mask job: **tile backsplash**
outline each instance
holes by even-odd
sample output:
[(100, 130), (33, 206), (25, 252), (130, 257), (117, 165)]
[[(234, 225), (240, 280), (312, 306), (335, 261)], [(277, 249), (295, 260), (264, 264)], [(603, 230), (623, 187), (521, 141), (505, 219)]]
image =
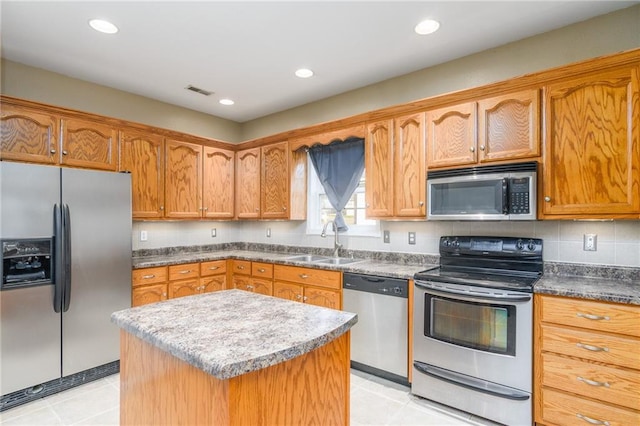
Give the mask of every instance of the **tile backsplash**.
[[(516, 236), (542, 238), (544, 242), (543, 256), (546, 261), (640, 267), (640, 221), (541, 221), (511, 222), (478, 222), (382, 221), (379, 236), (351, 236), (347, 233), (339, 235), (345, 249), (432, 254), (438, 254), (438, 242), (441, 235), (467, 235)], [(233, 242), (244, 242), (291, 245), (295, 246), (329, 248), (333, 247), (333, 235), (322, 238), (318, 235), (306, 234), (306, 221), (261, 221), (239, 222), (209, 221), (135, 221), (133, 225), (132, 245), (134, 250), (165, 247), (217, 244)], [(597, 234), (597, 251), (583, 251), (583, 234)], [(416, 232), (416, 245), (408, 244), (408, 232)], [(386, 229), (390, 234), (390, 243), (383, 243), (383, 233)], [(147, 241), (140, 241), (140, 231), (147, 231)], [(216, 237), (211, 237), (211, 231), (215, 227)], [(267, 238), (267, 227), (272, 235)]]

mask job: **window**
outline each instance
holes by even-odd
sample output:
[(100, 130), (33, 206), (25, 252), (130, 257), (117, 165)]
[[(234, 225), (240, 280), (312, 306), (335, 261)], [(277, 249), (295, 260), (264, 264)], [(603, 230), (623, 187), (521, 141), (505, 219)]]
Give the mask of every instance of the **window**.
[[(307, 234), (320, 234), (325, 223), (335, 219), (335, 211), (331, 205), (314, 168), (309, 160), (308, 176)], [(346, 235), (359, 236), (380, 236), (380, 229), (379, 220), (366, 219), (365, 184), (365, 174), (364, 172), (359, 183), (354, 193), (342, 212), (346, 223), (349, 228)]]

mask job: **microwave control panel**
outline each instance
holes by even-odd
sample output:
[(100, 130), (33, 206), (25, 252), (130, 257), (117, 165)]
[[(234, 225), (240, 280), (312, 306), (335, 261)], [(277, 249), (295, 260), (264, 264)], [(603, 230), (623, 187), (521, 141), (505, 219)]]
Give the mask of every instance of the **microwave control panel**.
[(509, 178), (509, 210), (511, 214), (530, 214), (530, 178), (527, 177), (523, 178)]

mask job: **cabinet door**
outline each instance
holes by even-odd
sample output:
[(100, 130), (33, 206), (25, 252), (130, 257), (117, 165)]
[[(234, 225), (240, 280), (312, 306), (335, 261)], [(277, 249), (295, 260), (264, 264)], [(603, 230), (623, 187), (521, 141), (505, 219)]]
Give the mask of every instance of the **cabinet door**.
[(226, 289), (226, 275), (216, 275), (207, 277), (200, 279), (200, 291), (203, 293), (207, 293), (216, 291), (220, 291)]
[(257, 293), (271, 296), (273, 293), (273, 281), (269, 280), (253, 278), (251, 280), (251, 291)]
[(132, 218), (162, 218), (164, 211), (164, 142), (161, 136), (144, 134), (131, 131), (122, 131), (120, 135), (120, 170), (131, 172), (132, 188)]
[(204, 147), (203, 156), (203, 181), (202, 188), (203, 216), (209, 218), (233, 218), (234, 214), (234, 161), (235, 157), (233, 151), (218, 148), (208, 147)]
[(303, 296), (303, 286), (298, 284), (291, 283), (285, 282), (275, 281), (273, 285), (273, 296), (276, 297), (294, 301), (302, 302)]
[(365, 140), (365, 180), (366, 212), (367, 218), (385, 218), (393, 216), (393, 191), (391, 190), (393, 183), (393, 120), (384, 120), (368, 124)]
[(167, 286), (166, 282), (161, 284), (157, 284), (137, 287), (132, 289), (132, 307), (139, 306), (147, 304), (159, 302), (167, 299)]
[(284, 219), (288, 218), (289, 210), (289, 151), (287, 142), (282, 142), (262, 147), (261, 188), (261, 217), (265, 219)]
[(340, 292), (336, 291), (321, 289), (313, 287), (306, 287), (304, 290), (304, 303), (311, 304), (317, 306), (325, 307), (338, 310), (341, 309)]
[(540, 118), (539, 114), (540, 106), (540, 98), (538, 89), (533, 89), (496, 97), (485, 99), (478, 102), (478, 145), (480, 162), (489, 162), (498, 160), (528, 158), (540, 156), (540, 140), (539, 136)]
[(424, 113), (395, 118), (395, 163), (394, 172), (395, 216), (402, 217), (425, 217), (426, 213), (425, 201), (426, 195), (425, 189), (426, 183), (424, 125)]
[(0, 159), (17, 161), (34, 162), (48, 164), (56, 164), (59, 157), (57, 150), (57, 120), (55, 116), (44, 113), (40, 113), (31, 109), (3, 103), (0, 113)]
[(169, 294), (170, 299), (187, 296), (194, 295), (199, 293), (199, 279), (192, 279), (181, 281), (169, 282), (168, 286)]
[(543, 210), (544, 214), (587, 215), (610, 215), (634, 213), (636, 218), (640, 210), (640, 67), (634, 67), (592, 75), (547, 86), (545, 90), (545, 121), (544, 196)]
[(476, 102), (462, 104), (426, 112), (427, 137), (427, 167), (431, 168), (473, 164), (476, 163)]
[(252, 288), (251, 283), (251, 278), (248, 276), (237, 275), (233, 275), (233, 288), (247, 291), (251, 291)]
[(202, 146), (195, 144), (171, 140), (167, 140), (165, 148), (166, 155), (165, 166), (166, 173), (165, 178), (165, 199), (166, 203), (165, 216), (172, 218), (201, 218), (201, 191), (202, 169)]
[(61, 164), (71, 166), (115, 171), (117, 168), (117, 130), (108, 125), (102, 124), (95, 122), (76, 119), (63, 119), (61, 122), (62, 134), (61, 139)]
[(236, 209), (236, 217), (240, 219), (260, 218), (260, 168), (261, 164), (260, 157), (260, 147), (241, 151), (236, 153), (236, 189), (235, 193)]

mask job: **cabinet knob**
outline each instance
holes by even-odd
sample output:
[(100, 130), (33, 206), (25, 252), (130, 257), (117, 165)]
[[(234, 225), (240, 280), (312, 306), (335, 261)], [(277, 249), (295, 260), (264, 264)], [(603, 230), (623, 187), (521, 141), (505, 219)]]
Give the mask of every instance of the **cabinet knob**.
[(166, 291), (165, 293), (164, 291), (162, 294), (163, 297), (166, 297), (167, 295)]
[(305, 295), (303, 298), (303, 301), (307, 301), (308, 299), (307, 295), (306, 297)]
[(302, 299), (302, 295), (298, 294), (297, 296), (296, 294), (296, 299), (301, 300)]
[(160, 209), (161, 211), (164, 210), (164, 206), (160, 206)]
[(481, 151), (485, 151), (485, 146), (483, 145), (481, 145), (480, 148)]
[(547, 196), (545, 196), (544, 199), (545, 202), (549, 202), (551, 201), (551, 197)]
[(247, 285), (247, 289), (249, 290), (253, 290), (254, 288), (255, 287), (251, 285)]
[(470, 152), (475, 152), (475, 147), (470, 147)]
[(419, 204), (419, 206), (424, 206), (424, 202), (422, 201), (420, 201)]
[(50, 152), (51, 154), (55, 154), (56, 152), (56, 150), (55, 149), (51, 149)]
[(366, 208), (369, 208), (370, 206), (370, 204), (368, 203), (366, 203)]
[(258, 268), (258, 272), (263, 273), (266, 271), (264, 268), (260, 268), (259, 270)]
[(243, 265), (239, 265), (238, 264), (237, 269), (243, 270), (245, 269)]
[(283, 206), (283, 211), (286, 211), (287, 210), (286, 206)]
[(208, 207), (204, 207), (203, 210), (206, 211), (208, 210)]
[(63, 150), (62, 153), (63, 155), (67, 155), (69, 153), (65, 150)]
[(256, 208), (255, 211), (259, 212), (259, 208)]

